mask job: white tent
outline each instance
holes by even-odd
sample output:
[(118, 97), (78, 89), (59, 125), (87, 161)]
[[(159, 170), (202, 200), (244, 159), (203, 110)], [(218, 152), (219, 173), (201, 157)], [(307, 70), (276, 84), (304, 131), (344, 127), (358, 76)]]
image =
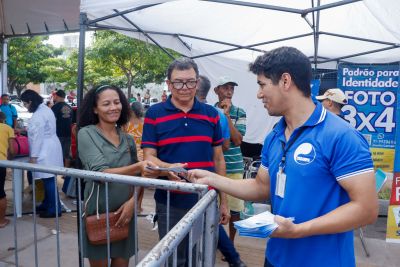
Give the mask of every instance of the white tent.
[(79, 30), (79, 10), (80, 0), (70, 0), (66, 1), (60, 0), (0, 0), (0, 38), (2, 50), (2, 56), (0, 82), (0, 93), (7, 92), (7, 82), (8, 40), (10, 38), (25, 36), (42, 35), (60, 33), (71, 32)]
[[(247, 132), (244, 140), (251, 143), (261, 143), (265, 135), (276, 122), (276, 118), (269, 118), (256, 96), (257, 87), (255, 76), (248, 72), (248, 66), (261, 52), (281, 46), (294, 46), (306, 54), (318, 68), (336, 68), (338, 63), (342, 61), (361, 63), (384, 63), (400, 61), (399, 45), (400, 41), (400, 24), (397, 17), (400, 12), (400, 1), (394, 0), (335, 1), (331, 0), (312, 1), (308, 0), (276, 0), (226, 1), (222, 0), (208, 1), (185, 0), (179, 1), (164, 1), (120, 0), (116, 1), (96, 0), (81, 0), (81, 11), (87, 14), (90, 27), (113, 27), (121, 32), (134, 38), (158, 44), (175, 50), (186, 56), (195, 58), (200, 67), (201, 72), (210, 78), (214, 83), (219, 76), (228, 75), (234, 78), (239, 85), (235, 91), (233, 103), (246, 109), (248, 119)], [(120, 16), (114, 16), (118, 12), (122, 12), (130, 9), (137, 9), (133, 12), (127, 12)], [(209, 97), (210, 102), (216, 101), (215, 95), (211, 93)], [(115, 14), (110, 18), (103, 21), (99, 18)]]
[[(87, 14), (89, 28), (117, 28), (124, 33), (138, 39), (157, 43), (162, 46), (174, 49), (184, 55), (195, 58), (199, 65), (202, 73), (206, 75), (214, 82), (220, 75), (229, 75), (235, 78), (239, 85), (235, 93), (234, 104), (245, 108), (248, 116), (248, 130), (244, 140), (253, 143), (262, 142), (266, 132), (270, 130), (275, 121), (267, 116), (265, 110), (255, 96), (257, 88), (254, 76), (247, 71), (249, 62), (253, 61), (260, 52), (284, 45), (296, 47), (305, 53), (319, 67), (336, 68), (338, 62), (343, 61), (365, 63), (386, 63), (400, 61), (399, 45), (400, 37), (400, 24), (397, 17), (400, 12), (400, 1), (396, 0), (272, 0), (244, 0), (240, 1), (218, 0), (199, 1), (195, 0), (160, 1), (154, 0), (67, 0), (0, 0), (0, 25), (3, 47), (3, 58), (2, 71), (6, 70), (6, 39), (11, 37), (58, 33), (78, 30), (79, 20), (79, 10)], [(124, 13), (124, 17), (114, 15), (119, 11), (134, 11)], [(216, 101), (211, 93), (210, 102)], [(230, 52), (220, 53), (222, 49)], [(105, 21), (103, 16), (110, 16)]]

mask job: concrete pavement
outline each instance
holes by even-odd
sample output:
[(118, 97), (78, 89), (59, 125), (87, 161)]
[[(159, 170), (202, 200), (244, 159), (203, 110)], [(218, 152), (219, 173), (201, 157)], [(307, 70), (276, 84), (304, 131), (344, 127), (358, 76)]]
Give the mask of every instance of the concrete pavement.
[[(370, 257), (366, 257), (358, 235), (358, 231), (355, 231), (355, 249), (357, 265), (363, 267), (390, 267), (399, 266), (400, 258), (400, 244), (385, 243), (386, 217), (380, 217), (374, 225), (369, 226), (364, 230), (365, 240), (370, 253)], [(78, 258), (76, 220), (76, 213), (64, 213), (60, 220), (60, 260), (61, 266), (70, 267), (74, 267), (78, 266)], [(37, 218), (38, 262), (38, 266), (57, 266), (57, 242), (55, 232), (55, 224), (54, 219), (45, 219)], [(17, 221), (17, 243), (18, 261), (19, 265), (24, 267), (35, 266), (35, 250), (33, 234), (33, 219), (32, 215), (25, 215)], [(237, 236), (235, 243), (243, 261), (249, 266), (263, 266), (265, 246), (266, 240), (243, 237)], [(0, 267), (9, 266), (15, 266), (14, 225), (12, 221), (8, 226), (0, 230)], [(138, 217), (139, 241), (139, 260), (158, 242), (158, 236), (157, 231), (152, 230), (152, 224), (143, 217)], [(150, 213), (154, 211), (154, 201), (152, 197), (153, 190), (145, 190), (145, 197), (143, 201), (144, 213)], [(11, 192), (10, 181), (7, 181), (6, 191), (9, 202), (8, 212), (12, 212)], [(25, 212), (31, 210), (30, 198), (25, 198), (23, 208)], [(218, 252), (216, 266), (218, 267), (227, 266), (227, 263), (221, 261), (221, 256)], [(72, 201), (63, 197), (65, 202), (70, 208), (74, 208)], [(134, 266), (136, 261), (132, 258), (129, 266)], [(86, 261), (85, 266), (89, 266)]]

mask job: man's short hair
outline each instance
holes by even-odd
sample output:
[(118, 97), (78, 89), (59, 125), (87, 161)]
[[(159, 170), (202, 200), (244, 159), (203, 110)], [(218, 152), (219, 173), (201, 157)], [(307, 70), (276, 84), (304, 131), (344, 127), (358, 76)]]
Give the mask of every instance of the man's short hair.
[(287, 73), (291, 75), (292, 80), (306, 98), (311, 95), (311, 89), (310, 85), (312, 74), (311, 63), (307, 56), (297, 49), (293, 47), (280, 47), (267, 52), (263, 55), (257, 57), (254, 63), (250, 63), (249, 67), (250, 71), (257, 75), (263, 74), (267, 78), (272, 80), (273, 84), (277, 84), (281, 78), (283, 73)]
[(198, 78), (199, 74), (198, 67), (194, 60), (189, 58), (183, 57), (184, 58), (175, 59), (169, 66), (167, 70), (167, 77), (169, 81), (171, 79), (171, 75), (174, 69), (175, 70), (188, 70), (192, 68), (193, 68), (196, 74), (196, 78)]
[(65, 91), (60, 89), (61, 90), (57, 90), (55, 94), (60, 97), (63, 98), (65, 98), (66, 94)]
[(9, 97), (9, 94), (5, 93), (1, 95), (1, 98), (6, 97), (6, 96)]
[(210, 81), (207, 77), (203, 75), (199, 75), (199, 82), (197, 92), (198, 95), (206, 97), (207, 96), (209, 91), (211, 87), (211, 85)]
[(6, 114), (0, 111), (0, 122), (4, 122), (6, 119)]

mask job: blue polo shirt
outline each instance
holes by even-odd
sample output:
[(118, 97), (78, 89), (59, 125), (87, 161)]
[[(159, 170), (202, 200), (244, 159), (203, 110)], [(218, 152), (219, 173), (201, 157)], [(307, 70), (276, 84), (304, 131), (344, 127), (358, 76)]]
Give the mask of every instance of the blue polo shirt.
[(220, 119), (219, 121), (221, 129), (222, 137), (225, 140), (230, 138), (230, 132), (229, 127), (228, 120), (226, 116), (220, 108), (216, 107), (215, 108), (218, 112)]
[[(284, 134), (286, 126), (284, 118), (281, 119), (275, 128), (266, 138), (262, 152), (262, 167), (268, 171), (270, 178), (270, 189), (271, 201), (274, 213), (286, 217), (295, 217), (295, 223), (301, 223), (324, 215), (350, 201), (347, 192), (339, 185), (338, 181), (360, 174), (373, 171), (373, 164), (367, 141), (355, 128), (339, 117), (327, 111), (320, 103), (316, 103), (316, 108), (308, 120), (300, 127), (295, 129), (288, 142), (295, 140), (286, 153), (286, 159), (285, 172), (287, 177), (284, 198), (279, 197), (275, 193), (276, 179), (279, 166), (287, 143)], [(353, 238), (353, 231), (343, 233), (324, 235), (320, 235), (296, 239), (271, 238), (268, 242), (266, 255), (270, 263), (276, 267), (287, 266), (327, 267), (332, 266), (355, 266)]]
[(5, 123), (11, 127), (12, 129), (13, 127), (13, 120), (17, 118), (18, 117), (16, 109), (12, 104), (8, 104), (8, 105), (1, 104), (0, 107), (0, 111), (6, 114), (6, 119)]
[[(171, 101), (171, 97), (169, 97), (166, 102), (161, 102), (150, 107), (146, 113), (141, 146), (143, 148), (153, 148), (157, 150), (157, 157), (162, 161), (169, 163), (188, 163), (188, 169), (192, 169), (197, 168), (215, 172), (213, 157), (214, 153), (214, 146), (222, 145), (223, 139), (221, 135), (221, 131), (218, 112), (214, 107), (200, 102), (195, 99), (192, 109), (186, 113), (174, 106)], [(190, 208), (197, 202), (198, 198), (197, 194), (190, 194), (172, 191), (170, 197), (171, 206), (179, 208)], [(157, 189), (155, 193), (155, 201), (166, 204), (167, 196), (167, 191)], [(167, 179), (167, 177), (161, 177), (161, 179)]]

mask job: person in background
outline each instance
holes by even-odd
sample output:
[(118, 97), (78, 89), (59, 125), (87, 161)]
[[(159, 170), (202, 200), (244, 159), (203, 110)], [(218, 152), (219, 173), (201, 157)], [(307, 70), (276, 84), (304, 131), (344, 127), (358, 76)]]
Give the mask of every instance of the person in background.
[(151, 90), (147, 89), (145, 94), (144, 97), (144, 104), (149, 106), (150, 104), (150, 97), (151, 99), (150, 91)]
[[(224, 155), (226, 166), (227, 177), (236, 180), (243, 179), (244, 167), (242, 153), (240, 147), (244, 135), (246, 131), (246, 114), (244, 110), (232, 104), (232, 98), (234, 94), (234, 88), (239, 85), (228, 76), (219, 77), (218, 85), (214, 90), (218, 97), (219, 101), (214, 106), (222, 109), (225, 115), (229, 118), (228, 122), (230, 134), (230, 146), (228, 150), (224, 151)], [(240, 212), (244, 209), (243, 201), (232, 196), (228, 195), (228, 203), (231, 215), (229, 223), (229, 236), (233, 243), (234, 241), (236, 230), (233, 224), (236, 221), (240, 220)]]
[[(247, 267), (240, 258), (239, 254), (235, 248), (233, 243), (227, 234), (222, 224), (219, 224), (219, 231), (217, 248), (220, 250), (223, 255), (223, 260), (227, 262), (230, 267)], [(220, 123), (222, 135), (224, 139), (223, 148), (222, 146), (223, 151), (228, 150), (230, 145), (230, 134), (228, 120), (222, 109), (216, 108), (219, 114), (220, 118)], [(211, 85), (210, 81), (207, 77), (203, 75), (199, 75), (198, 88), (196, 92), (196, 97), (199, 101), (203, 103), (207, 103), (206, 99)]]
[(18, 115), (16, 109), (13, 105), (8, 102), (10, 102), (10, 98), (8, 94), (2, 94), (1, 99), (2, 101), (0, 107), (0, 111), (4, 113), (6, 116), (6, 118), (5, 123), (15, 130), (17, 126), (17, 121)]
[[(137, 153), (139, 161), (143, 161), (143, 151), (140, 147), (142, 139), (143, 130), (144, 116), (144, 110), (143, 105), (139, 102), (133, 102), (130, 107), (131, 107), (131, 115), (130, 119), (128, 123), (124, 128), (125, 132), (131, 135), (134, 139), (136, 145)], [(138, 211), (140, 214), (143, 210), (142, 206), (142, 202), (144, 194), (144, 187), (138, 187), (137, 189), (138, 193), (138, 197), (137, 202)]]
[[(30, 157), (29, 162), (42, 165), (43, 166), (57, 166), (62, 167), (63, 165), (62, 150), (60, 142), (56, 134), (56, 120), (53, 112), (43, 103), (43, 99), (39, 94), (32, 90), (27, 90), (22, 93), (20, 98), (26, 108), (33, 114), (28, 125), (28, 134)], [(41, 218), (53, 218), (57, 216), (61, 216), (61, 205), (59, 200), (56, 179), (53, 174), (38, 172), (33, 172), (33, 179), (43, 179), (45, 190), (45, 197), (41, 205), (36, 208)]]
[(164, 102), (166, 101), (168, 97), (166, 91), (167, 90), (163, 90), (163, 92), (161, 96), (161, 101)]
[(140, 102), (141, 102), (142, 99), (140, 93), (137, 93), (137, 101)]
[(308, 57), (294, 47), (279, 47), (258, 57), (250, 66), (250, 70), (257, 75), (258, 90), (257, 96), (263, 103), (270, 116), (283, 116), (270, 134), (266, 137), (262, 152), (262, 162), (255, 179), (233, 180), (202, 170), (190, 170), (188, 177), (192, 182), (206, 184), (245, 200), (254, 201), (263, 201), (270, 198), (275, 221), (279, 226), (272, 234), (268, 241), (264, 266), (297, 266), (318, 267), (355, 266), (354, 246), (352, 229), (373, 223), (378, 216), (378, 207), (373, 164), (367, 141), (356, 129), (337, 116), (329, 112), (321, 104), (312, 102), (310, 83), (312, 75), (311, 63)]
[(316, 96), (316, 99), (319, 100), (326, 109), (342, 118), (344, 118), (342, 111), (343, 106), (348, 103), (347, 102), (347, 98), (343, 91), (341, 89), (337, 88), (332, 88), (334, 89), (329, 89), (325, 91), (322, 95)]
[[(78, 154), (85, 170), (97, 171), (107, 173), (138, 176), (142, 174), (148, 177), (153, 177), (157, 174), (145, 167), (149, 166), (157, 167), (149, 161), (142, 161), (138, 162), (135, 143), (132, 137), (121, 130), (121, 126), (128, 124), (130, 113), (128, 101), (121, 89), (115, 86), (104, 85), (89, 90), (84, 98), (80, 115), (78, 137)], [(111, 243), (110, 248), (111, 266), (125, 267), (129, 266), (129, 258), (135, 254), (135, 224), (133, 219), (134, 205), (133, 187), (118, 183), (108, 183), (109, 211), (121, 214), (115, 226), (130, 225), (129, 238)], [(86, 182), (84, 193), (85, 211), (86, 215), (94, 215), (98, 206), (98, 213), (106, 213), (105, 184), (91, 180)], [(86, 234), (85, 222), (83, 220), (83, 256), (89, 259), (90, 267), (100, 267), (107, 266), (107, 245), (92, 245), (89, 241)]]
[(65, 98), (66, 94), (63, 90), (57, 90), (54, 96), (53, 100), (55, 104), (51, 108), (56, 118), (56, 134), (60, 141), (62, 148), (64, 163), (64, 167), (70, 167), (70, 162), (71, 134), (72, 112), (72, 108), (65, 102)]
[[(6, 160), (14, 156), (14, 149), (13, 144), (15, 136), (14, 135), (14, 131), (9, 125), (5, 124), (6, 116), (3, 112), (0, 112), (0, 160)], [(5, 191), (4, 189), (6, 176), (6, 168), (0, 166), (0, 228), (4, 228), (10, 221), (5, 217), (7, 205), (7, 201)]]
[[(214, 171), (221, 174), (225, 174), (225, 164), (221, 146), (223, 142), (220, 126), (218, 120), (219, 116), (217, 111), (212, 106), (201, 103), (195, 98), (199, 74), (197, 65), (192, 59), (182, 58), (172, 61), (167, 70), (167, 84), (171, 95), (166, 102), (160, 102), (150, 107), (146, 112), (142, 142), (142, 147), (144, 151), (144, 158), (152, 161), (159, 166), (167, 168), (171, 167), (198, 168)], [(154, 196), (156, 203), (156, 212), (158, 216), (158, 228), (160, 240), (168, 233), (195, 204), (198, 200), (198, 195), (173, 190), (170, 194), (170, 207), (167, 206), (167, 190), (157, 189)], [(189, 262), (189, 239), (187, 235), (177, 248), (177, 266), (186, 266)], [(222, 193), (220, 206), (221, 220), (224, 224), (229, 220), (229, 216), (226, 205), (226, 196)], [(183, 181), (179, 177), (169, 172), (159, 172), (159, 178), (164, 180)], [(169, 226), (167, 217), (169, 215)]]

